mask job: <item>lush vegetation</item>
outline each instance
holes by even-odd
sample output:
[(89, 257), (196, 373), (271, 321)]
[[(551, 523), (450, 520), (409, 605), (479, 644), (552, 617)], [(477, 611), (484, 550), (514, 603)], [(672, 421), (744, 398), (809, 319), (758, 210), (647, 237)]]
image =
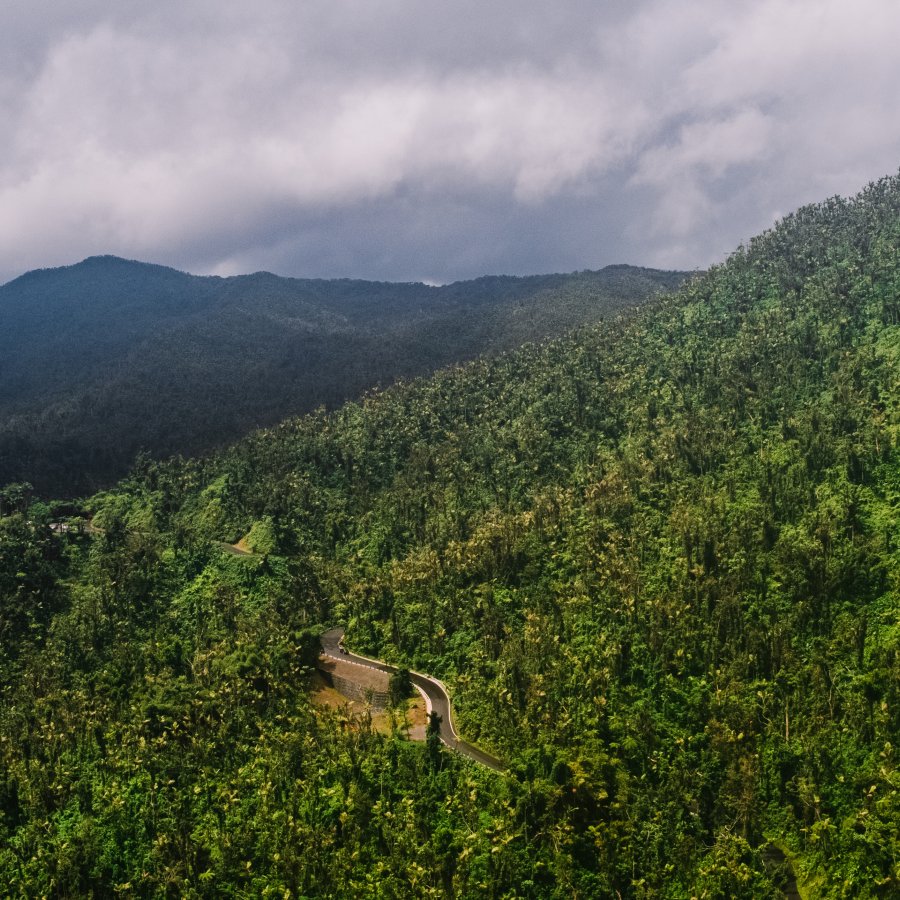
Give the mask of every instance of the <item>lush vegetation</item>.
[(287, 279), (265, 273), (231, 278), (195, 277), (166, 268), (101, 256), (70, 267), (32, 272), (0, 288), (0, 483), (28, 480), (45, 496), (75, 496), (105, 487), (128, 472), (140, 452), (155, 457), (203, 452), (239, 438), (251, 429), (324, 406), (332, 408), (372, 387), (430, 372), (442, 366), (551, 336), (641, 303), (661, 289), (679, 285), (684, 275), (618, 265), (594, 272), (524, 278), (492, 277), (435, 288), (428, 285)]
[[(802, 209), (673, 296), (633, 317), (580, 330), (569, 337), (449, 371), (252, 435), (226, 452), (202, 461), (144, 462), (124, 483), (91, 501), (99, 534), (49, 539), (20, 487), (9, 492), (0, 547), (4, 688), (0, 736), (0, 877), (14, 893), (281, 896), (778, 897), (787, 882), (773, 860), (785, 854), (810, 897), (890, 897), (900, 890), (900, 631), (898, 517), (900, 498), (900, 177), (873, 184), (860, 197)], [(498, 777), (429, 744), (420, 747), (312, 709), (303, 690), (317, 627), (345, 621), (349, 646), (439, 675), (454, 693), (463, 732), (510, 762), (510, 774)], [(252, 558), (227, 557), (210, 542), (251, 534), (259, 550)]]

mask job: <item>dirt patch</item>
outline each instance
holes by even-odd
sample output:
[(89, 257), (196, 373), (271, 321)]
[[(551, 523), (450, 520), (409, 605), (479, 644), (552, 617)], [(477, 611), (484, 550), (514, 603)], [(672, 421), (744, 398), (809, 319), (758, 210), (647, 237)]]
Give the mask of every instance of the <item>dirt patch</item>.
[[(408, 701), (402, 710), (373, 712), (367, 704), (361, 701), (348, 698), (327, 683), (324, 676), (319, 672), (315, 672), (312, 677), (310, 692), (312, 703), (321, 708), (343, 711), (354, 724), (361, 728), (368, 717), (374, 730), (383, 734), (390, 734), (392, 730), (391, 716), (394, 716), (394, 728), (402, 732), (406, 731), (410, 740), (424, 741), (427, 716), (424, 701), (419, 695)], [(346, 668), (359, 668), (360, 672), (366, 672), (363, 668), (344, 663)], [(372, 672), (376, 675), (384, 673)]]
[(246, 549), (242, 549), (239, 545), (243, 542), (238, 542), (238, 544), (232, 544), (215, 540), (211, 542), (219, 548), (230, 555), (242, 558), (252, 558), (256, 555)]
[(424, 741), (426, 737), (427, 714), (425, 701), (423, 697), (416, 692), (415, 697), (407, 702), (407, 708), (406, 719), (409, 726), (409, 737), (411, 740)]
[(321, 673), (315, 672), (311, 680), (311, 698), (314, 704), (320, 707), (332, 709), (340, 709), (348, 706), (351, 712), (361, 715), (365, 710), (364, 704), (350, 700), (326, 683)]

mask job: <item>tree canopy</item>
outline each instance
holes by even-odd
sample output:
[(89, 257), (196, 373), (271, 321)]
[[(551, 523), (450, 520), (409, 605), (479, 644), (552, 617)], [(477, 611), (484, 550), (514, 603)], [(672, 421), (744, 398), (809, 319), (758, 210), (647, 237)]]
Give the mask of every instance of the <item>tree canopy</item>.
[[(898, 509), (900, 498), (900, 179), (893, 176), (848, 199), (801, 208), (712, 270), (632, 316), (579, 329), (565, 337), (474, 362), (254, 433), (225, 451), (203, 459), (142, 462), (125, 481), (89, 502), (98, 533), (51, 539), (20, 511), (5, 516), (2, 539), (22, 571), (0, 576), (6, 630), (27, 637), (5, 654), (0, 730), (0, 878), (21, 893), (179, 895), (594, 897), (780, 897), (793, 877), (810, 897), (889, 897), (900, 889), (900, 652)], [(510, 763), (501, 776), (443, 752), (434, 740), (418, 746), (310, 705), (305, 686), (318, 628), (344, 622), (350, 647), (440, 676), (449, 687), (463, 732)], [(265, 555), (229, 557), (215, 543), (251, 534), (266, 545)]]

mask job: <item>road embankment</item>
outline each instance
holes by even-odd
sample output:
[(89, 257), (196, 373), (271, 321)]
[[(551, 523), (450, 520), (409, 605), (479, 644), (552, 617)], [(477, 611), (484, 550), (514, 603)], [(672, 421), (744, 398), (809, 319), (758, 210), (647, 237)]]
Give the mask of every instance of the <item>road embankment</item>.
[[(453, 724), (451, 700), (447, 689), (438, 679), (423, 673), (412, 671), (410, 677), (413, 684), (425, 697), (430, 711), (434, 711), (440, 718), (440, 726), (439, 735), (443, 743), (451, 749), (497, 772), (506, 772), (506, 767), (499, 759), (460, 738)], [(379, 660), (371, 659), (351, 652), (342, 647), (344, 630), (338, 627), (325, 632), (320, 639), (324, 654), (335, 659), (394, 675), (397, 671), (397, 667)]]

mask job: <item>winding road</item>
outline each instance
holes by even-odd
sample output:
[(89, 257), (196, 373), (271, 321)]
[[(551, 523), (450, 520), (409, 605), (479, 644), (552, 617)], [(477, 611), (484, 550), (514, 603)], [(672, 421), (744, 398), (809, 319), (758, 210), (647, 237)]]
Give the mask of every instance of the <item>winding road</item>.
[[(495, 771), (503, 772), (507, 769), (500, 760), (461, 739), (453, 728), (451, 702), (446, 689), (440, 681), (427, 675), (411, 671), (410, 676), (412, 683), (426, 696), (429, 712), (433, 710), (440, 718), (439, 735), (443, 743), (451, 749)], [(341, 644), (344, 632), (343, 628), (337, 627), (325, 632), (320, 639), (323, 652), (326, 656), (383, 672), (393, 674), (398, 671), (397, 667), (383, 662), (358, 655), (348, 651), (341, 653)]]

